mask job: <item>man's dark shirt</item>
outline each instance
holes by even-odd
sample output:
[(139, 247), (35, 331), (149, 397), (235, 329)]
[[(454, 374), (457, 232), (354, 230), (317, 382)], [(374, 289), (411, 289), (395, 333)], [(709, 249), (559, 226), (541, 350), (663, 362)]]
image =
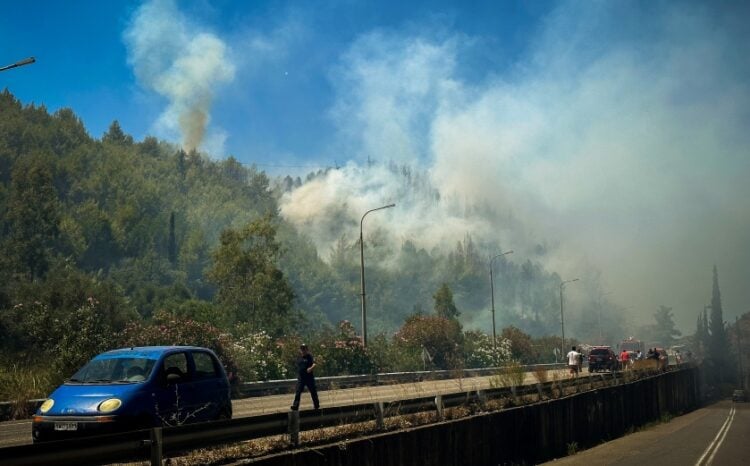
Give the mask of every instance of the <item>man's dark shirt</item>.
[(298, 375), (298, 379), (308, 378), (312, 378), (313, 374), (307, 372), (307, 369), (313, 365), (314, 361), (313, 356), (309, 353), (298, 357), (296, 363)]

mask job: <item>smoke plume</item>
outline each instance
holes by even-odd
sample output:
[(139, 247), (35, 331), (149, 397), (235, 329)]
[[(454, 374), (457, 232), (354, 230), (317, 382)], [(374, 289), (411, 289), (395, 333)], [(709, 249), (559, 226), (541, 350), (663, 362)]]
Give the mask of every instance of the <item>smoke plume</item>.
[(189, 21), (177, 8), (174, 0), (152, 0), (141, 5), (134, 14), (123, 36), (128, 50), (128, 60), (141, 84), (147, 88), (156, 92), (167, 99), (168, 104), (156, 124), (156, 130), (168, 136), (179, 133), (184, 149), (189, 151), (199, 148), (204, 141), (210, 117), (210, 109), (217, 85), (233, 80), (235, 68), (229, 57), (229, 51), (225, 43), (214, 34), (201, 31), (199, 26)]
[[(388, 230), (393, 241), (413, 240), (424, 247), (452, 244), (468, 233), (490, 245), (494, 242), (516, 250), (514, 261), (545, 250), (544, 264), (567, 278), (581, 276), (581, 283), (569, 288), (571, 299), (602, 271), (603, 283), (595, 283), (647, 324), (660, 303), (674, 307), (678, 324), (688, 332), (710, 295), (711, 267), (715, 262), (723, 272), (722, 292), (731, 309), (750, 301), (746, 280), (750, 261), (750, 213), (743, 200), (750, 196), (748, 146), (750, 60), (739, 51), (749, 37), (735, 13), (692, 4), (677, 7), (662, 4), (636, 9), (609, 3), (565, 3), (548, 17), (522, 60), (499, 72), (474, 81), (462, 77), (461, 58), (476, 43), (465, 38), (377, 32), (362, 35), (343, 57), (335, 73), (336, 102), (330, 114), (339, 127), (339, 147), (355, 161), (286, 195), (281, 213), (310, 233), (323, 252), (342, 231), (351, 233), (365, 210), (394, 201), (398, 205), (367, 220)], [(418, 195), (404, 188), (390, 170), (383, 169), (389, 160), (417, 168), (428, 188)], [(338, 227), (327, 220), (335, 211)]]

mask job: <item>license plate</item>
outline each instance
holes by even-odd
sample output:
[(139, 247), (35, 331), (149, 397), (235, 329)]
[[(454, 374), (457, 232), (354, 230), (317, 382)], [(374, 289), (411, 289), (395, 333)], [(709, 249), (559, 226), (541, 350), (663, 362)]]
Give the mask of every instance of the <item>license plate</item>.
[(54, 430), (57, 431), (77, 431), (78, 426), (76, 422), (55, 422), (54, 426)]

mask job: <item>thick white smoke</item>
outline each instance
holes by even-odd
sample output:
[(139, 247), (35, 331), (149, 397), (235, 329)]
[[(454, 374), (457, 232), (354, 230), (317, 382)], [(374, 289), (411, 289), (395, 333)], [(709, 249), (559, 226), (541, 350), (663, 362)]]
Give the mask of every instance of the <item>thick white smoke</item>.
[[(204, 141), (210, 117), (210, 108), (217, 86), (234, 78), (235, 67), (230, 59), (227, 45), (214, 34), (201, 31), (199, 26), (190, 22), (181, 14), (173, 0), (152, 0), (141, 5), (134, 14), (124, 36), (128, 51), (128, 60), (140, 82), (145, 86), (168, 99), (168, 105), (157, 122), (157, 130), (167, 136), (177, 133), (181, 137), (183, 148), (189, 150), (198, 149)], [(212, 135), (214, 140), (223, 138), (220, 132)]]
[[(378, 32), (363, 35), (350, 49), (333, 75), (339, 98), (331, 114), (340, 127), (341, 145), (357, 162), (291, 192), (283, 199), (282, 212), (289, 220), (305, 227), (324, 251), (343, 232), (326, 223), (327, 212), (345, 213), (350, 236), (363, 211), (394, 201), (398, 206), (371, 219), (397, 242), (409, 238), (426, 247), (454, 243), (466, 234), (519, 251), (513, 259), (522, 260), (540, 243), (553, 244), (546, 259), (548, 266), (566, 276), (577, 276), (593, 265), (601, 270), (612, 297), (647, 322), (659, 304), (673, 306), (679, 324), (689, 332), (697, 314), (710, 296), (711, 266), (718, 263), (727, 308), (742, 301), (750, 258), (750, 210), (737, 207), (750, 195), (747, 123), (750, 103), (748, 56), (731, 52), (748, 37), (740, 28), (722, 29), (726, 16), (708, 15), (699, 7), (661, 8), (627, 18), (616, 7), (587, 5), (564, 5), (550, 16), (525, 60), (503, 74), (472, 82), (460, 78), (461, 52), (472, 45), (459, 37), (443, 39)], [(382, 165), (389, 160), (423, 168), (440, 197), (404, 198), (406, 191)], [(364, 163), (367, 158), (379, 162), (371, 168)]]

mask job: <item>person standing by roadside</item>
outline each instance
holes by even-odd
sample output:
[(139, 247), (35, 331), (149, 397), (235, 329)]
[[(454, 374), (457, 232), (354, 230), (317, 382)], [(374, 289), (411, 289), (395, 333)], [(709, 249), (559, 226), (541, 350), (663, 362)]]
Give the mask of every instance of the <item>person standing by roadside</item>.
[(620, 355), (622, 370), (627, 370), (629, 365), (629, 359), (630, 359), (628, 351), (627, 351), (623, 349)]
[(567, 354), (568, 364), (570, 371), (571, 376), (577, 376), (579, 369), (579, 356), (581, 356), (581, 353), (578, 353), (575, 346), (572, 346), (572, 350)]
[(299, 351), (299, 355), (296, 361), (297, 375), (297, 382), (295, 396), (291, 409), (295, 411), (299, 409), (301, 394), (306, 386), (310, 392), (315, 410), (319, 409), (320, 405), (317, 393), (313, 371), (316, 365), (313, 357), (306, 344), (302, 344)]

